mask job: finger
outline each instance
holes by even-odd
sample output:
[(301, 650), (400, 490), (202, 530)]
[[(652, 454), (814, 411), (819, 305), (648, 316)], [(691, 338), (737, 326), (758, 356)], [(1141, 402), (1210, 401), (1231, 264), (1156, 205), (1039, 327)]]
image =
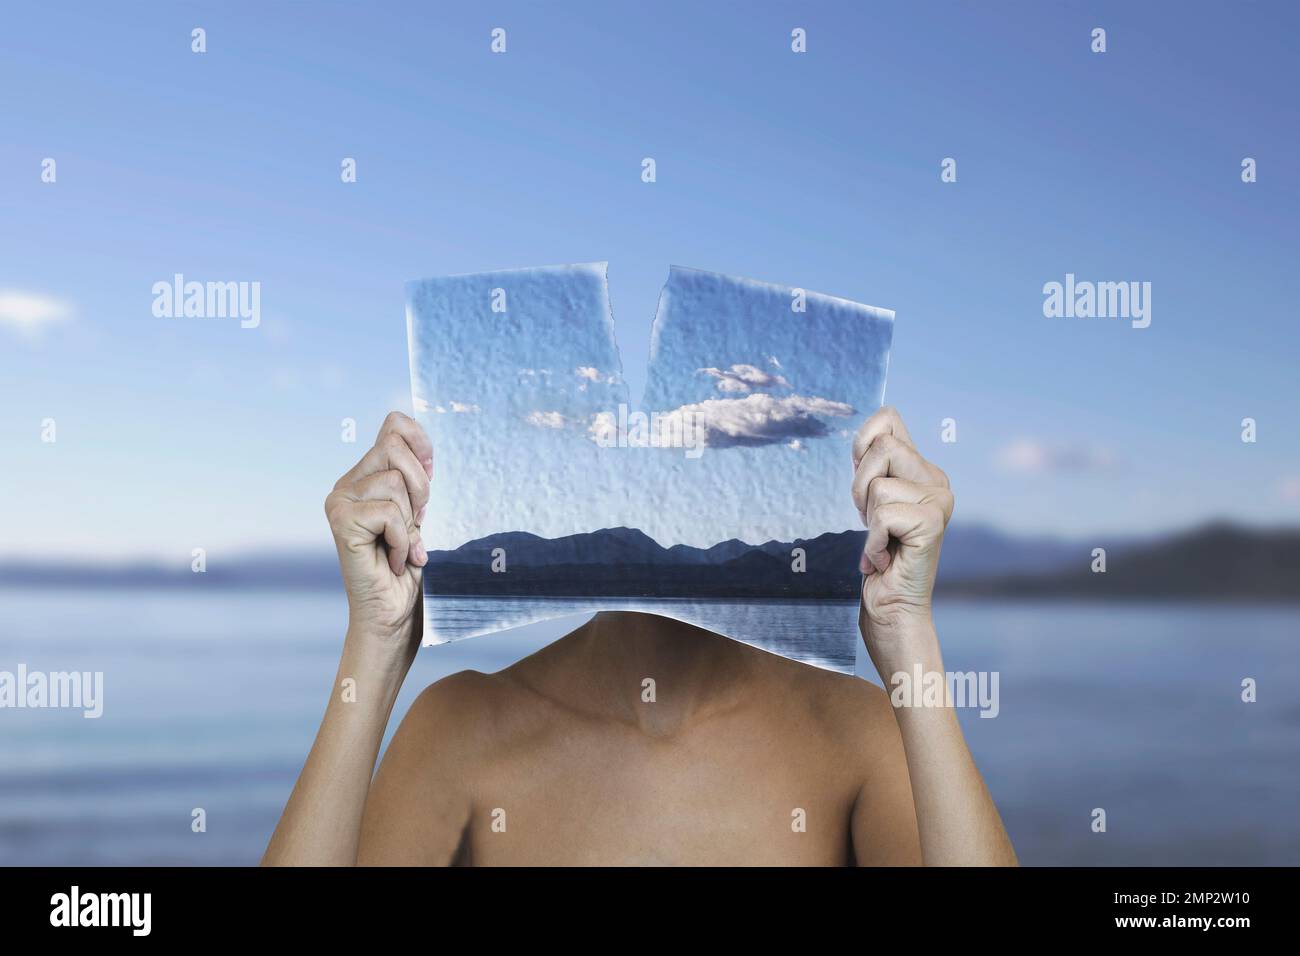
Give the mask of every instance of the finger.
[(872, 515), (868, 530), (868, 537), (860, 565), (862, 572), (867, 575), (873, 571), (884, 572), (890, 565), (892, 558), (888, 547), (891, 539), (897, 539), (902, 548), (927, 545), (932, 539), (942, 533), (942, 514), (936, 506), (928, 504), (893, 503), (878, 507)]
[(404, 525), (409, 529), (417, 525), (405, 478), (396, 468), (370, 475), (362, 479), (353, 486), (351, 493), (356, 501), (390, 501), (397, 505), (402, 514)]
[(891, 435), (908, 445), (915, 447), (910, 435), (897, 410), (890, 406), (882, 406), (861, 425), (853, 440), (852, 449), (853, 461), (855, 468), (874, 440), (881, 435)]
[(412, 418), (398, 411), (391, 411), (381, 427), (376, 443), (387, 433), (401, 435), (424, 468), (428, 477), (432, 477), (433, 450), (430, 440), (422, 427)]
[(872, 481), (880, 477), (895, 477), (920, 484), (948, 487), (948, 478), (942, 471), (924, 459), (916, 449), (891, 434), (883, 434), (876, 437), (857, 464), (851, 490), (853, 501), (865, 520), (868, 511), (867, 494)]
[(428, 502), (430, 480), (428, 471), (419, 461), (404, 437), (392, 431), (381, 435), (376, 444), (339, 482), (336, 487), (346, 490), (371, 475), (396, 469), (404, 477), (411, 506), (417, 515), (417, 525)]
[(409, 548), (410, 554), (408, 560), (417, 567), (422, 567), (428, 562), (428, 553), (422, 541), (422, 537), (418, 528), (412, 531)]
[(914, 504), (933, 505), (938, 507), (943, 517), (944, 526), (950, 520), (954, 504), (952, 492), (947, 488), (940, 486), (924, 485), (898, 478), (888, 477), (876, 477), (869, 485), (864, 516), (864, 521), (868, 523), (872, 514), (881, 506), (892, 504)]
[(350, 506), (348, 516), (353, 523), (377, 539), (382, 538), (387, 546), (387, 561), (391, 571), (396, 575), (403, 574), (410, 551), (410, 541), (405, 520), (399, 507), (391, 501), (373, 500), (355, 502)]

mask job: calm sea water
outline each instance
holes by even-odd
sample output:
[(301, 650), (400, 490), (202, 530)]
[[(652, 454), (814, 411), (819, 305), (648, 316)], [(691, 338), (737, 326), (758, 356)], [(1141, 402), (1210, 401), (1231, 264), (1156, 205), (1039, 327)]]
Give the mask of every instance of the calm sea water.
[[(497, 597), (444, 596), (426, 599), (426, 640), (433, 646), (536, 623), (543, 624), (562, 618), (586, 618), (598, 610), (624, 610), (658, 614), (698, 626), (811, 665), (846, 673), (854, 673), (859, 635), (856, 627), (857, 605), (845, 602), (837, 606), (829, 602), (762, 599), (743, 601), (712, 599)], [(552, 626), (565, 633), (574, 626), (572, 621)], [(438, 636), (437, 644), (430, 640), (430, 634)]]
[[(949, 670), (998, 670), (1001, 714), (993, 720), (962, 712), (967, 737), (1025, 864), (1300, 864), (1300, 610), (1210, 606), (947, 603), (936, 610)], [(334, 673), (346, 612), (341, 595), (290, 593), (17, 592), (0, 590), (0, 669), (104, 671), (104, 717), (88, 721), (74, 711), (0, 710), (0, 864), (252, 864), (260, 856), (315, 732)], [(583, 619), (576, 617), (422, 650), (395, 712), (402, 713), (422, 687), (448, 673), (467, 668), (494, 671), (557, 638)], [(802, 635), (854, 630), (856, 609), (846, 605), (771, 607)], [(1258, 680), (1259, 703), (1240, 702), (1242, 678)], [(1091, 833), (1091, 810), (1107, 810), (1107, 833)], [(191, 832), (193, 809), (206, 811), (207, 832)]]

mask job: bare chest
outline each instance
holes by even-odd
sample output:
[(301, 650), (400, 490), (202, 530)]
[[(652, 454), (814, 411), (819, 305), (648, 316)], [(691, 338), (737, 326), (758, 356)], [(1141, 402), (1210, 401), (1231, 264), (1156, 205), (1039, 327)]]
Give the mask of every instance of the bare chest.
[(461, 862), (485, 865), (844, 865), (850, 858), (850, 817), (856, 789), (849, 778), (813, 745), (800, 747), (798, 741), (763, 739), (736, 740), (723, 733), (662, 742), (582, 735), (546, 741), (489, 763), (473, 783), (474, 803)]

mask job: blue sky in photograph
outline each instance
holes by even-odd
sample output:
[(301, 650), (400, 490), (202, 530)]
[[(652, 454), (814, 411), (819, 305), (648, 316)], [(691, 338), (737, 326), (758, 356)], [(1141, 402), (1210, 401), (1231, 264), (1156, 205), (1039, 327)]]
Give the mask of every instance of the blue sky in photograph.
[(429, 549), (446, 549), (498, 532), (525, 531), (551, 538), (613, 527), (637, 527), (662, 544), (707, 547), (730, 539), (790, 541), (861, 526), (845, 486), (856, 425), (882, 403), (893, 315), (810, 291), (674, 266), (659, 297), (645, 398), (629, 396), (615, 337), (604, 262), (433, 278), (407, 287), (414, 411), (433, 441), (438, 491), (428, 509)]
[(427, 548), (442, 551), (497, 532), (524, 531), (551, 537), (620, 525), (625, 515), (626, 489), (589, 433), (597, 412), (629, 403), (614, 333), (603, 263), (463, 275), (414, 282), (407, 288), (413, 410), (433, 442), (437, 494), (431, 496), (425, 520)]
[[(157, 555), (188, 564), (190, 551), (327, 545), (321, 502), (394, 406), (411, 409), (403, 292), (409, 279), (549, 264), (605, 261), (626, 386), (634, 397), (647, 385), (650, 324), (670, 264), (825, 292), (897, 312), (886, 399), (900, 408), (922, 450), (951, 474), (959, 521), (985, 521), (1007, 530), (1097, 536), (1164, 531), (1217, 515), (1270, 525), (1300, 519), (1300, 450), (1296, 442), (1300, 219), (1294, 6), (1205, 3), (519, 3), (447, 5), (388, 3), (7, 4), (0, 11), (0, 421), (5, 463), (3, 553), (45, 557)], [(1116, 319), (1045, 318), (1042, 287), (1071, 273), (1083, 280), (1151, 282), (1151, 327)], [(199, 282), (260, 282), (260, 322), (155, 316), (153, 285), (179, 274)], [(807, 53), (790, 51), (792, 28), (807, 29)], [(1242, 418), (1258, 421), (1258, 442), (1240, 441)], [(1091, 53), (1091, 30), (1107, 29), (1107, 52)], [(1242, 158), (1257, 160), (1258, 182), (1241, 182)], [(192, 28), (206, 29), (207, 53), (191, 53)], [(507, 53), (490, 52), (494, 27), (507, 30)], [(340, 441), (343, 418), (358, 422), (357, 443)], [(957, 182), (941, 182), (941, 161), (956, 159)], [(956, 419), (956, 443), (940, 441), (943, 419)], [(357, 182), (341, 182), (343, 159), (356, 159)], [(57, 161), (57, 182), (41, 182), (44, 159)], [(641, 181), (645, 157), (656, 160), (656, 182)], [(41, 441), (45, 420), (56, 421), (57, 442)]]

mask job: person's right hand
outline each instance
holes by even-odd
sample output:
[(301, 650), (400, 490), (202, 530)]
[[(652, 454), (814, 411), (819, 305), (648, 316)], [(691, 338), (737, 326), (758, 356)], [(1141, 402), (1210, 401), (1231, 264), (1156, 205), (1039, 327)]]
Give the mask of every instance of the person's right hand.
[(422, 635), (421, 570), (428, 558), (420, 535), (433, 469), (431, 442), (421, 428), (412, 418), (395, 411), (388, 415), (372, 448), (337, 483), (324, 505), (336, 545), (349, 604), (349, 633), (380, 642), (398, 653), (414, 651)]

